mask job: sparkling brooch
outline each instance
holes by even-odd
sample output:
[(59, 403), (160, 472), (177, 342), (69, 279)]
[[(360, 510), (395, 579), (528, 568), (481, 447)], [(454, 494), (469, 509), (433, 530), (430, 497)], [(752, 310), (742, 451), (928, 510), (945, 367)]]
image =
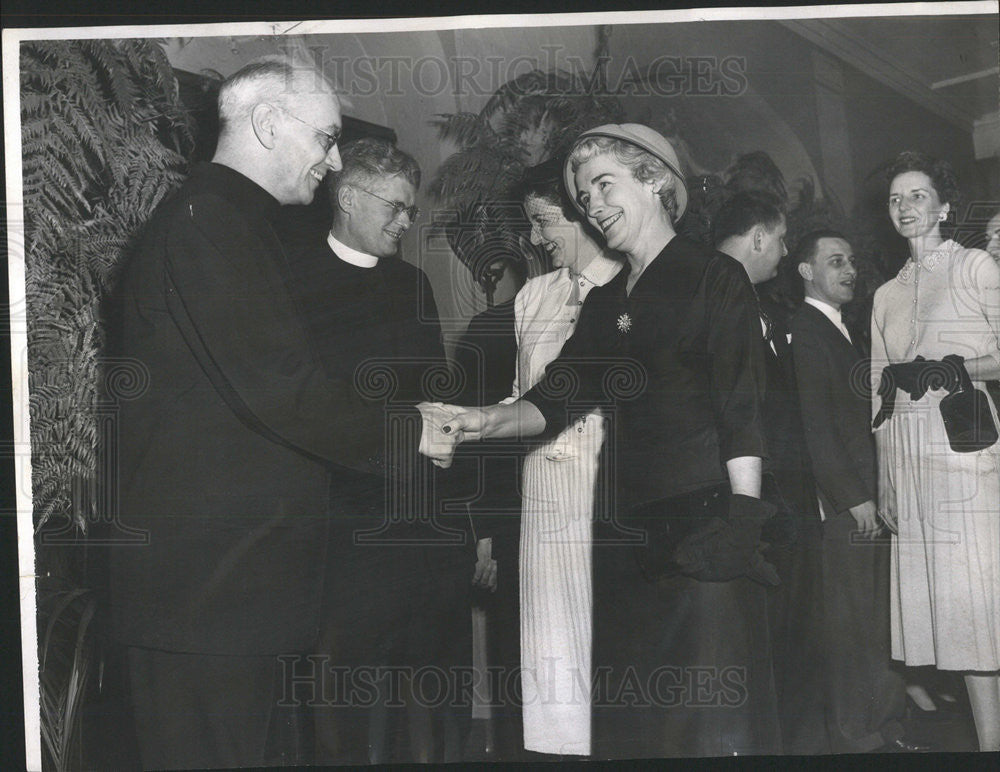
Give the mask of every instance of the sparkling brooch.
[(627, 333), (631, 330), (632, 324), (632, 319), (628, 313), (622, 313), (617, 320), (617, 329), (622, 333)]

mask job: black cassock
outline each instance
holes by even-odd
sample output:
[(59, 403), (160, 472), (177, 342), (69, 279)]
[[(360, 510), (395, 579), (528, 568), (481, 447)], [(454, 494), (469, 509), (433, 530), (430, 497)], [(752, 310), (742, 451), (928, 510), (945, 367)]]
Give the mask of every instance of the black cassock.
[[(470, 709), (461, 667), (471, 667), (468, 603), (475, 554), (467, 515), (440, 516), (435, 468), (424, 458), (412, 453), (387, 477), (332, 465), (329, 510), (331, 527), (326, 568), (320, 654), (328, 666), (322, 699), (317, 706), (318, 763), (367, 763), (370, 743), (378, 760), (406, 760), (418, 754), (408, 738), (401, 707), (382, 714), (375, 704), (401, 705), (401, 667), (418, 675), (416, 700), (438, 709), (439, 718), (451, 710), (459, 726)], [(380, 410), (380, 418), (368, 430), (385, 436), (385, 446), (406, 451), (419, 434), (403, 442), (414, 403), (446, 397), (434, 389), (453, 386), (443, 351), (438, 315), (429, 283), (422, 271), (397, 258), (383, 258), (372, 268), (357, 267), (336, 257), (325, 239), (311, 239), (305, 246), (286, 234), (293, 277), (293, 293), (301, 304), (319, 359), (332, 377), (352, 382), (358, 396)], [(399, 720), (390, 722), (389, 741), (379, 725), (398, 713)]]
[(119, 289), (121, 329), (116, 355), (128, 358), (108, 365), (141, 375), (119, 386), (109, 373), (108, 391), (114, 392), (119, 444), (111, 449), (120, 474), (105, 481), (121, 508), (110, 537), (110, 608), (113, 636), (129, 648), (131, 697), (143, 766), (154, 768), (256, 766), (274, 762), (268, 750), (269, 726), (289, 725), (278, 718), (282, 666), (276, 655), (299, 655), (313, 649), (319, 627), (328, 523), (325, 513), (330, 463), (372, 472), (384, 461), (383, 436), (365, 429), (381, 419), (382, 411), (359, 397), (350, 381), (327, 376), (313, 354), (298, 306), (288, 292), (288, 265), (274, 228), (283, 213), (278, 201), (248, 178), (219, 164), (200, 164), (183, 186), (158, 208), (124, 272)]

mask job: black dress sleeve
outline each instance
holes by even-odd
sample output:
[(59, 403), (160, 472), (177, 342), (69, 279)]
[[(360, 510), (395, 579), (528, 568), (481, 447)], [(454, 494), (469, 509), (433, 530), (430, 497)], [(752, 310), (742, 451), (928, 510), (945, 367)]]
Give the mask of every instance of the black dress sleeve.
[(607, 314), (608, 285), (592, 289), (583, 306), (573, 335), (566, 341), (557, 358), (547, 364), (543, 377), (520, 398), (532, 403), (545, 418), (545, 430), (535, 439), (546, 440), (556, 436), (577, 418), (606, 403), (608, 399), (604, 385), (604, 375), (613, 363), (620, 360), (609, 347), (608, 340), (600, 337), (601, 321)]
[(717, 416), (720, 454), (723, 461), (744, 456), (766, 457), (762, 418), (766, 373), (758, 311), (752, 286), (742, 266), (724, 255), (717, 255), (709, 266), (704, 284), (704, 305), (706, 312), (706, 345), (710, 361), (709, 388), (714, 410)]

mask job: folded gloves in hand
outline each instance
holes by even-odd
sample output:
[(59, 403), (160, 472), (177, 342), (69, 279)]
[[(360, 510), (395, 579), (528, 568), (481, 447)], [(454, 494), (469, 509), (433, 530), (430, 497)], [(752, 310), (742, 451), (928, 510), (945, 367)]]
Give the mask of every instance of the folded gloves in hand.
[(781, 583), (774, 566), (766, 561), (761, 551), (761, 529), (764, 523), (774, 515), (775, 508), (770, 504), (748, 496), (733, 494), (730, 498), (728, 519), (714, 517), (683, 539), (675, 552), (674, 558), (681, 574), (702, 581), (727, 581), (744, 576), (765, 585), (777, 585)]
[(964, 358), (958, 355), (953, 354), (945, 356), (942, 360), (926, 360), (920, 355), (911, 362), (892, 364), (883, 369), (877, 391), (881, 399), (881, 406), (872, 426), (876, 428), (893, 415), (895, 392), (897, 388), (908, 393), (913, 401), (921, 399), (929, 390), (944, 389), (951, 393), (955, 392), (963, 382), (969, 382), (969, 376), (964, 365)]
[(883, 370), (879, 390), (880, 395), (891, 387), (899, 388), (909, 393), (912, 400), (919, 400), (930, 390), (943, 388), (950, 392), (956, 389), (961, 379), (961, 374), (964, 369), (964, 359), (957, 355), (948, 355), (942, 360), (927, 360), (920, 356), (911, 362), (890, 365)]

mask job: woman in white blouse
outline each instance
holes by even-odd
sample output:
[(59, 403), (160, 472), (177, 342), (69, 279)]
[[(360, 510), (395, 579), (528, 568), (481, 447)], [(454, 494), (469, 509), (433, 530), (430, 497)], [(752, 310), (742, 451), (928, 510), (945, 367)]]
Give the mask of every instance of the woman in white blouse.
[[(588, 755), (591, 751), (590, 720), (592, 592), (591, 561), (593, 501), (600, 451), (604, 436), (604, 420), (597, 410), (575, 421), (556, 438), (532, 450), (524, 461), (520, 562), (521, 646), (524, 739), (526, 750), (559, 755)], [(554, 360), (573, 331), (581, 308), (591, 288), (607, 283), (623, 266), (597, 242), (561, 189), (562, 159), (556, 159), (530, 170), (522, 190), (524, 206), (531, 224), (531, 242), (545, 250), (555, 270), (528, 281), (515, 298), (515, 330), (519, 349), (512, 400), (522, 395), (541, 379), (547, 365)]]
[[(953, 451), (939, 409), (947, 388), (935, 388), (935, 377), (965, 370), (977, 389), (1000, 375), (1000, 269), (985, 251), (964, 248), (942, 234), (942, 224), (957, 214), (958, 187), (950, 165), (917, 153), (903, 153), (890, 165), (888, 207), (894, 227), (909, 242), (910, 258), (898, 274), (875, 293), (872, 323), (872, 381), (890, 364), (893, 382), (874, 403), (879, 469), (879, 511), (898, 532), (893, 539), (891, 599), (892, 657), (912, 666), (933, 665), (940, 669), (964, 672), (981, 749), (1000, 751), (1000, 444), (972, 452)], [(883, 420), (890, 396), (895, 399), (891, 417)], [(990, 405), (991, 416), (996, 420), (996, 405)]]

